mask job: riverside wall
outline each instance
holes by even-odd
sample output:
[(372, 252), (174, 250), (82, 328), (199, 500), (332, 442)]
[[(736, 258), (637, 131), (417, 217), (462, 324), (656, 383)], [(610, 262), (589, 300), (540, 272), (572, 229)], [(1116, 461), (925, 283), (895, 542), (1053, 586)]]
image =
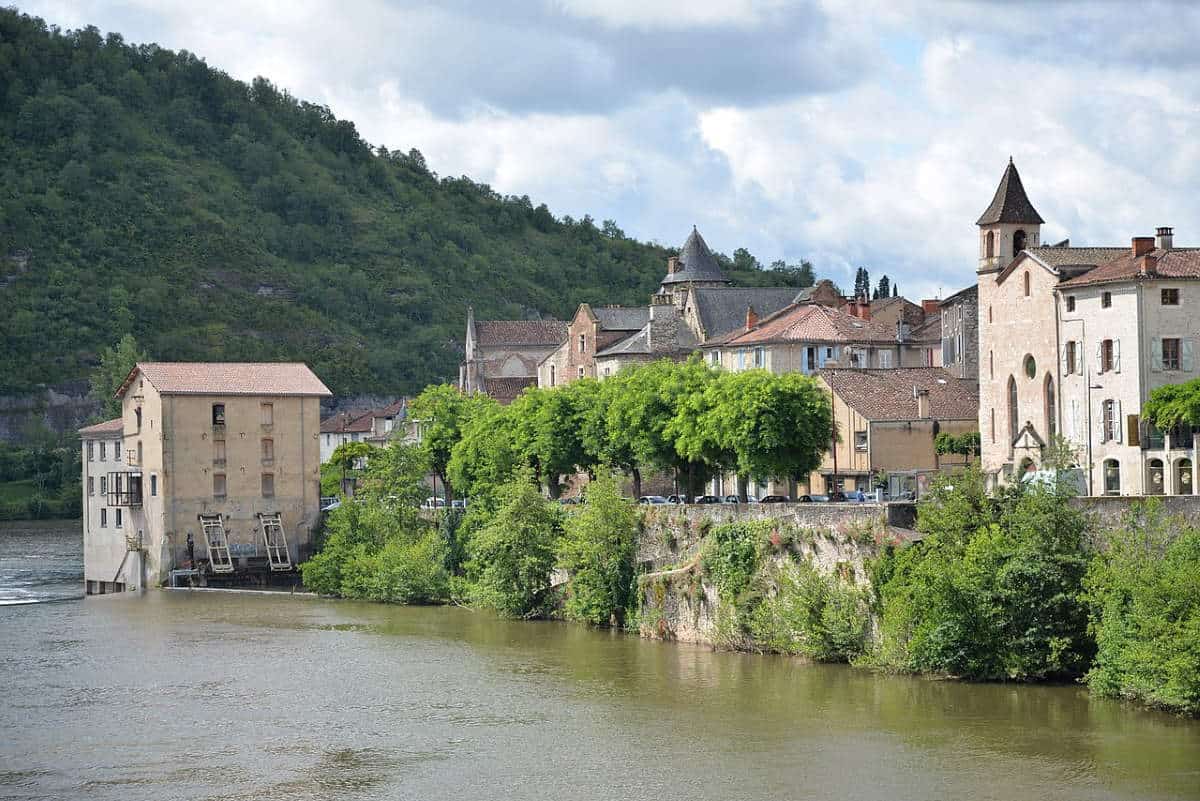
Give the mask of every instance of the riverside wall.
[(768, 558), (782, 560), (807, 557), (820, 572), (831, 576), (837, 571), (863, 586), (868, 582), (865, 564), (884, 544), (911, 542), (919, 537), (911, 528), (916, 516), (914, 504), (847, 504), (774, 504), (655, 507), (645, 510), (637, 555), (642, 577), (639, 583), (642, 608), (640, 627), (642, 636), (735, 648), (750, 647), (748, 643), (729, 642), (729, 632), (721, 628), (719, 595), (700, 569), (701, 549), (705, 536), (714, 527), (730, 523), (763, 520), (777, 520), (784, 544)]

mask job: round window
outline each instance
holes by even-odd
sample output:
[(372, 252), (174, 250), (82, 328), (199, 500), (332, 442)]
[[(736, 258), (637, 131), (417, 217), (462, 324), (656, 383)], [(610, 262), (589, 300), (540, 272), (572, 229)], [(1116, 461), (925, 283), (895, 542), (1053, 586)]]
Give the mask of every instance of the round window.
[(1036, 361), (1032, 355), (1027, 355), (1024, 359), (1024, 370), (1027, 377), (1031, 379), (1036, 377), (1037, 371)]

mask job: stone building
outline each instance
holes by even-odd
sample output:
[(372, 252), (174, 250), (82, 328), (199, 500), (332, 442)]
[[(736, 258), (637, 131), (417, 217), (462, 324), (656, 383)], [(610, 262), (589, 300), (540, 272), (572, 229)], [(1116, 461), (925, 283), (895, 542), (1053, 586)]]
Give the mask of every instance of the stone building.
[(978, 304), (978, 287), (973, 285), (953, 294), (938, 304), (937, 316), (940, 344), (940, 358), (937, 363), (959, 379), (979, 382), (978, 355), (979, 351)]
[(1039, 246), (1041, 219), (1027, 197), (1011, 160), (992, 203), (978, 222), (980, 241), (978, 270), (980, 409), (984, 469), (997, 481), (1010, 480), (1041, 465), (1045, 446), (1062, 434), (1083, 472), (1090, 494), (1192, 494), (1195, 490), (1196, 442), (1191, 430), (1155, 431), (1141, 420), (1141, 406), (1154, 388), (1195, 378), (1194, 342), (1200, 334), (1200, 318), (1190, 312), (1200, 300), (1200, 249), (1175, 247), (1172, 228), (1160, 227), (1156, 237), (1134, 237), (1127, 247), (1074, 247), (1067, 241), (1051, 246)]
[(152, 585), (164, 583), (173, 569), (192, 566), (187, 549), (188, 536), (192, 538), (197, 564), (210, 574), (290, 570), (311, 552), (311, 536), (318, 514), (320, 491), (320, 399), (332, 394), (306, 365), (297, 363), (179, 363), (143, 362), (131, 371), (116, 395), (121, 399), (125, 468), (107, 475), (108, 506), (124, 510), (126, 533), (138, 539), (145, 564), (132, 558), (125, 568)]
[(559, 386), (585, 377), (597, 378), (596, 355), (610, 346), (633, 336), (647, 325), (650, 314), (646, 307), (603, 306), (594, 308), (585, 303), (580, 305), (568, 326), (566, 338), (559, 347), (547, 355), (538, 365), (537, 384), (543, 387)]
[(468, 308), (464, 361), (460, 366), (459, 387), (462, 392), (487, 394), (502, 403), (509, 403), (526, 388), (537, 384), (539, 364), (566, 342), (568, 325), (558, 320), (476, 321), (472, 308)]
[(84, 551), (84, 580), (87, 594), (103, 594), (139, 588), (138, 577), (125, 569), (127, 546), (125, 536), (129, 531), (126, 507), (109, 505), (108, 486), (110, 474), (129, 472), (123, 449), (123, 422), (121, 417), (80, 429), (82, 474), (82, 520)]

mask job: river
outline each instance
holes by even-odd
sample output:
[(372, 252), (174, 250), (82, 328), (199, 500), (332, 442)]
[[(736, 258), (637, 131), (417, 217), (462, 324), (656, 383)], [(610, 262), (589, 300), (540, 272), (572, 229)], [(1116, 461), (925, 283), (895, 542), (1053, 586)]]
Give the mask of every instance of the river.
[(4, 525), (0, 535), (0, 683), (0, 799), (573, 799), (955, 799), (1200, 799), (1200, 723), (1089, 697), (1082, 688), (976, 685), (932, 681), (656, 642), (567, 624), (510, 622), (460, 608), (403, 608), (281, 595), (162, 591), (80, 599), (81, 562), (78, 527), (59, 525)]

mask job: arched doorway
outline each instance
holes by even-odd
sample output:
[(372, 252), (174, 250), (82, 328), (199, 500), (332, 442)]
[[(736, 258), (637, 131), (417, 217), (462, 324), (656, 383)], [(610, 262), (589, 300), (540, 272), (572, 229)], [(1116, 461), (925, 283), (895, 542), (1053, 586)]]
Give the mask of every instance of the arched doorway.
[(1109, 459), (1104, 461), (1102, 466), (1104, 493), (1106, 495), (1117, 495), (1121, 494), (1120, 463), (1114, 459)]
[(1146, 494), (1151, 495), (1161, 495), (1165, 493), (1164, 474), (1164, 465), (1162, 460), (1155, 458), (1148, 461), (1148, 468)]
[(1180, 495), (1190, 495), (1194, 493), (1194, 479), (1193, 475), (1194, 471), (1191, 459), (1185, 458), (1178, 460), (1175, 464), (1175, 494)]

